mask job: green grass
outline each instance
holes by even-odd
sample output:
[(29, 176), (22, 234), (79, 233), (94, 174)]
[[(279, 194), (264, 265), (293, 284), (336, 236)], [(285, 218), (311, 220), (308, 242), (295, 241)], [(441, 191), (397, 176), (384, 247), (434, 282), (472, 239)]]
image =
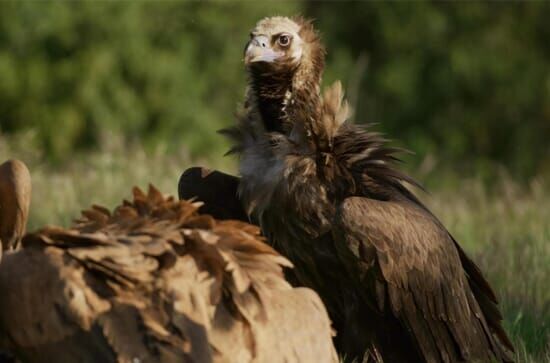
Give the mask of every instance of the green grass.
[(28, 229), (32, 230), (47, 224), (67, 225), (80, 214), (81, 210), (93, 204), (98, 204), (111, 208), (119, 204), (123, 198), (131, 197), (131, 189), (134, 185), (145, 189), (150, 182), (165, 193), (177, 195), (177, 182), (181, 172), (191, 165), (202, 165), (228, 171), (234, 169), (235, 162), (230, 158), (220, 158), (216, 160), (200, 159), (191, 160), (189, 154), (183, 146), (180, 150), (168, 150), (161, 146), (146, 150), (140, 144), (128, 144), (116, 135), (105, 135), (100, 149), (86, 154), (76, 154), (66, 159), (70, 160), (60, 165), (54, 165), (44, 162), (44, 157), (37, 151), (35, 134), (29, 133), (10, 139), (0, 136), (0, 160), (15, 158), (23, 160), (29, 167), (32, 177), (32, 201)]
[[(480, 266), (499, 295), (507, 329), (516, 346), (517, 361), (533, 363), (550, 362), (550, 281), (550, 224), (550, 182), (536, 179), (527, 185), (520, 186), (504, 174), (488, 186), (479, 179), (460, 179), (440, 186), (432, 177), (430, 184), (431, 194), (421, 196), (425, 201)], [(188, 166), (200, 164), (230, 171), (234, 170), (234, 161), (225, 157), (215, 160), (192, 160), (184, 150), (169, 153), (161, 147), (145, 152), (140, 145), (126, 145), (117, 136), (106, 137), (101, 149), (84, 155), (75, 155), (70, 162), (56, 166), (42, 162), (42, 156), (35, 151), (33, 134), (29, 134), (10, 140), (0, 137), (0, 159), (20, 158), (28, 164), (33, 176), (33, 198), (29, 226), (31, 230), (46, 224), (68, 225), (72, 219), (78, 216), (80, 210), (93, 203), (112, 207), (129, 195), (132, 185), (145, 187), (152, 182), (164, 192), (175, 194), (179, 174)]]
[(509, 176), (504, 175), (489, 187), (475, 179), (466, 180), (461, 183), (460, 189), (441, 189), (424, 198), (430, 208), (436, 213), (459, 242), (473, 257), (487, 277), (499, 296), (507, 330), (510, 334), (517, 349), (517, 362), (550, 362), (550, 281), (550, 197), (548, 183), (542, 180), (534, 180), (526, 186), (520, 186), (510, 180)]

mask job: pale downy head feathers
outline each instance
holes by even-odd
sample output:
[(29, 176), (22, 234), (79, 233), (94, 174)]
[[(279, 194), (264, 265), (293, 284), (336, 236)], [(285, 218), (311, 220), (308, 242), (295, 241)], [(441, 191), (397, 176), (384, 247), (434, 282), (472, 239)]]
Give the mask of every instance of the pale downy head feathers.
[(245, 63), (250, 66), (256, 63), (272, 63), (287, 62), (290, 64), (298, 64), (301, 60), (303, 49), (303, 41), (299, 34), (300, 26), (289, 18), (283, 17), (272, 17), (265, 18), (258, 22), (250, 34), (250, 40), (245, 49)]

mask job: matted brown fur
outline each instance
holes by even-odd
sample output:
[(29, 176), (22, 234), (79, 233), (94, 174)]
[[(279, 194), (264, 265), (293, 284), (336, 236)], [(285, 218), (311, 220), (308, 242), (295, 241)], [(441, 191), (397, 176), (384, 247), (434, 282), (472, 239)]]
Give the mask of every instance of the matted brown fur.
[(197, 213), (200, 203), (191, 201), (178, 201), (150, 187), (148, 194), (134, 187), (132, 201), (125, 201), (112, 212), (98, 205), (84, 211), (72, 228), (47, 227), (24, 237), (20, 251), (7, 254), (0, 264), (0, 350), (8, 350), (26, 362), (43, 362), (45, 357), (52, 362), (284, 362), (337, 362), (332, 344), (330, 322), (320, 298), (310, 289), (293, 288), (284, 280), (283, 269), (292, 265), (262, 241), (257, 227), (238, 221), (217, 221), (210, 216)]
[[(347, 121), (349, 110), (338, 82), (321, 95), (319, 87), (323, 51), (303, 56), (303, 62), (287, 67), (285, 63), (267, 63), (247, 67), (251, 86), (236, 128), (225, 132), (235, 143), (231, 151), (239, 154), (241, 179), (239, 194), (248, 212), (255, 215), (269, 241), (295, 264), (295, 276), (299, 284), (313, 288), (321, 295), (337, 330), (336, 344), (340, 354), (349, 359), (407, 362), (511, 361), (510, 354), (513, 348), (503, 329), (495, 295), (477, 267), (466, 255), (443, 226), (403, 184), (416, 182), (395, 167), (399, 150), (389, 146), (382, 136)], [(262, 94), (264, 82), (280, 93), (279, 98)], [(324, 49), (315, 35), (305, 49)], [(299, 22), (305, 34), (315, 34), (310, 23)], [(261, 112), (265, 104), (271, 105), (271, 112)]]

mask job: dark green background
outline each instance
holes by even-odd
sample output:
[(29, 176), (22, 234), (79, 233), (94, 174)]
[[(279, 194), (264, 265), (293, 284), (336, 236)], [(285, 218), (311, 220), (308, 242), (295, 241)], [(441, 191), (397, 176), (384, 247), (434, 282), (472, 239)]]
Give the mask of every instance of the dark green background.
[(413, 165), (429, 164), (438, 169), (489, 175), (502, 166), (520, 181), (549, 171), (550, 166), (550, 2), (496, 3), (461, 2), (453, 3), (409, 2), (400, 3), (368, 2), (215, 2), (76, 2), (0, 1), (0, 133), (10, 135), (34, 129), (37, 145), (51, 162), (62, 162), (73, 155), (74, 150), (85, 151), (95, 147), (114, 133), (123, 134), (128, 141), (141, 140), (148, 148), (162, 143), (167, 150), (184, 145), (192, 154), (215, 158), (223, 154), (227, 146), (215, 130), (232, 124), (234, 109), (244, 94), (245, 78), (241, 58), (249, 30), (262, 16), (301, 14), (315, 19), (329, 50), (325, 83), (342, 78), (356, 110), (356, 122), (374, 122), (401, 146), (414, 150)]

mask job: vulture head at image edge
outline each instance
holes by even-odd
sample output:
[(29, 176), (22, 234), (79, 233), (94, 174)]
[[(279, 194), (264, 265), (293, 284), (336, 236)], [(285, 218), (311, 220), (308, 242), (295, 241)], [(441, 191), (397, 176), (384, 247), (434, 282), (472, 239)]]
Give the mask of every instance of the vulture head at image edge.
[(21, 239), (25, 232), (30, 205), (31, 191), (31, 179), (30, 174), (25, 164), (18, 160), (8, 160), (0, 165), (0, 261), (4, 250), (9, 251), (17, 249)]
[(147, 194), (134, 187), (132, 200), (126, 200), (112, 211), (97, 205), (82, 212), (82, 217), (69, 228), (49, 226), (23, 236), (20, 223), (26, 224), (26, 214), (20, 221), (13, 201), (29, 190), (30, 177), (24, 163), (16, 164), (17, 172), (0, 173), (0, 225), (18, 237), (9, 240), (21, 240), (20, 246), (5, 253), (0, 263), (0, 362), (126, 363), (237, 362), (263, 363), (280, 362), (336, 363), (338, 359), (332, 343), (332, 331), (327, 313), (319, 297), (310, 289), (292, 287), (284, 278), (283, 267), (292, 267), (289, 261), (264, 242), (256, 226), (233, 220), (219, 221), (208, 215), (197, 213), (202, 203), (165, 196), (151, 186)]
[(245, 102), (238, 114), (238, 125), (222, 132), (234, 142), (230, 152), (239, 155), (238, 197), (248, 215), (257, 221), (269, 242), (295, 265), (294, 278), (299, 285), (310, 287), (320, 294), (335, 325), (337, 350), (346, 360), (397, 362), (438, 362), (487, 361), (512, 362), (513, 347), (503, 329), (495, 295), (480, 271), (436, 217), (403, 184), (417, 185), (414, 180), (395, 167), (400, 149), (390, 147), (381, 135), (348, 121), (350, 111), (338, 81), (321, 93), (320, 87), (325, 51), (311, 22), (300, 18), (273, 17), (260, 20), (252, 31), (244, 52), (244, 59), (249, 79)]

